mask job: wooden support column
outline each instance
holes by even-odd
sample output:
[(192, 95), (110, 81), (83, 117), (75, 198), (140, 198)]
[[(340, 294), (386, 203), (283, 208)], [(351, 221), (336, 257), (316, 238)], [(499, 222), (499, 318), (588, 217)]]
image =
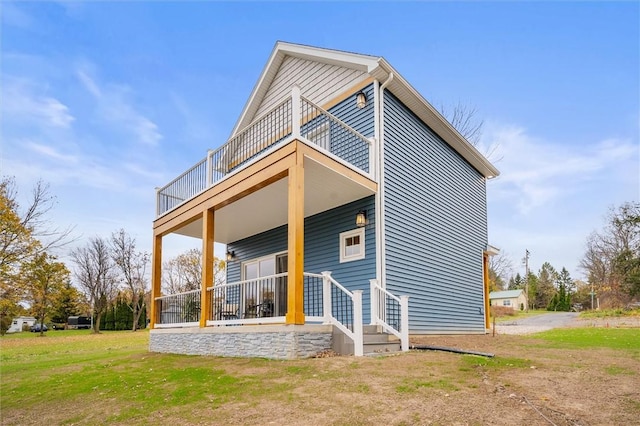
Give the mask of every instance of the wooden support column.
[(151, 281), (150, 320), (150, 328), (153, 329), (160, 313), (157, 310), (156, 296), (157, 297), (161, 296), (161, 283), (162, 261), (162, 235), (154, 235), (154, 239), (152, 249)]
[(203, 212), (202, 245), (202, 273), (201, 298), (200, 327), (206, 327), (206, 322), (210, 312), (211, 304), (211, 300), (208, 296), (207, 288), (213, 286), (214, 262), (214, 209), (208, 209)]
[(483, 274), (484, 296), (484, 303), (485, 325), (485, 329), (490, 329), (490, 312), (489, 289), (489, 255), (485, 252), (483, 255)]
[(304, 180), (303, 153), (297, 147), (296, 152), (296, 163), (289, 168), (288, 173), (288, 308), (286, 319), (286, 324), (305, 324), (305, 319), (303, 304), (304, 296), (303, 292), (304, 272)]

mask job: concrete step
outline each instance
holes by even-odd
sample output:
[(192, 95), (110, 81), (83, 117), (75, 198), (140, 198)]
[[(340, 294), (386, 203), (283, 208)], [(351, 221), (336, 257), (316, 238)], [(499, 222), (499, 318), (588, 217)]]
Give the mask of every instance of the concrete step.
[(380, 326), (376, 325), (363, 325), (363, 332), (364, 334), (373, 333), (378, 333), (382, 332), (382, 330)]
[(395, 336), (385, 333), (363, 333), (363, 339), (364, 343), (388, 343), (393, 342), (398, 340)]
[(384, 354), (397, 353), (401, 352), (401, 346), (399, 342), (397, 343), (364, 343), (363, 350), (364, 354), (369, 355)]

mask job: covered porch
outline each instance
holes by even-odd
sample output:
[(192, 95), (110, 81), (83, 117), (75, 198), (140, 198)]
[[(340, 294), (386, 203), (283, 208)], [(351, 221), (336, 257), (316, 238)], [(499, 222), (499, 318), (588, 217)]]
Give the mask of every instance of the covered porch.
[[(347, 289), (319, 264), (305, 271), (305, 221), (338, 209), (343, 209), (343, 221), (349, 215), (348, 228), (355, 228), (356, 214), (376, 214), (373, 200), (377, 192), (375, 144), (330, 113), (306, 100), (295, 86), (290, 96), (234, 136), (225, 144), (164, 187), (157, 190), (157, 218), (154, 222), (154, 238), (152, 264), (151, 350), (165, 351), (164, 343), (170, 342), (176, 353), (201, 353), (252, 356), (256, 349), (246, 350), (247, 345), (285, 345), (272, 351), (298, 357), (326, 349), (327, 344), (345, 336), (356, 355), (362, 355), (362, 294), (375, 274), (375, 269), (366, 273), (354, 273), (352, 263), (344, 264), (358, 284)], [(163, 237), (173, 233), (197, 238), (202, 241), (202, 277), (200, 289), (179, 294), (161, 294)], [(271, 231), (278, 230), (282, 243), (271, 257), (268, 274), (252, 271), (246, 255), (236, 259), (234, 277), (221, 285), (213, 285), (214, 241), (233, 246)], [(386, 317), (388, 311), (393, 317), (391, 329), (400, 334), (400, 299), (385, 296), (382, 287), (374, 291), (373, 280), (369, 299), (371, 306), (371, 324)], [(330, 221), (309, 228), (323, 234), (332, 225)], [(370, 202), (364, 211), (349, 210), (366, 198)], [(367, 259), (375, 265), (375, 245)], [(220, 350), (235, 341), (233, 350)], [(370, 244), (375, 244), (372, 226)], [(268, 239), (264, 245), (276, 247)], [(322, 254), (322, 249), (308, 260)]]

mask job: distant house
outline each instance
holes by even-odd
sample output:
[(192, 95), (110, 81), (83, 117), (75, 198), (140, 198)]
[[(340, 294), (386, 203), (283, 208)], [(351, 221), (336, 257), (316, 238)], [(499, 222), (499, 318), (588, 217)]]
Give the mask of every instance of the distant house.
[[(496, 252), (487, 242), (486, 182), (500, 172), (447, 121), (384, 58), (380, 57), (278, 42), (228, 140), (158, 191), (154, 228), (150, 351), (161, 352), (281, 358), (305, 357), (347, 342), (346, 353), (360, 354), (382, 350), (369, 334), (383, 331), (398, 337), (407, 351), (409, 334), (484, 334), (489, 326), (488, 258)], [(172, 233), (202, 240), (202, 281), (200, 289), (178, 294), (161, 294), (162, 255), (165, 237)], [(227, 284), (213, 284), (213, 241), (227, 245)]]
[(36, 318), (28, 316), (19, 316), (21, 317), (14, 318), (11, 325), (7, 331), (7, 333), (11, 333), (22, 332), (26, 325), (27, 329), (34, 325), (36, 321)]
[(491, 306), (500, 306), (512, 308), (514, 310), (523, 310), (527, 305), (527, 301), (525, 293), (521, 288), (517, 290), (513, 290), (493, 292), (490, 293), (490, 300)]

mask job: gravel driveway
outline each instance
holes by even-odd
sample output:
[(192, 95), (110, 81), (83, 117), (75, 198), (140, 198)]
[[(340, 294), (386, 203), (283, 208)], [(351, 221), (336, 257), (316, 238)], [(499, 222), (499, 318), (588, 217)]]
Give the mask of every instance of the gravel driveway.
[(554, 328), (567, 327), (572, 326), (577, 320), (579, 313), (571, 312), (551, 312), (538, 315), (500, 323), (496, 324), (496, 333), (501, 334), (529, 334), (549, 330)]

